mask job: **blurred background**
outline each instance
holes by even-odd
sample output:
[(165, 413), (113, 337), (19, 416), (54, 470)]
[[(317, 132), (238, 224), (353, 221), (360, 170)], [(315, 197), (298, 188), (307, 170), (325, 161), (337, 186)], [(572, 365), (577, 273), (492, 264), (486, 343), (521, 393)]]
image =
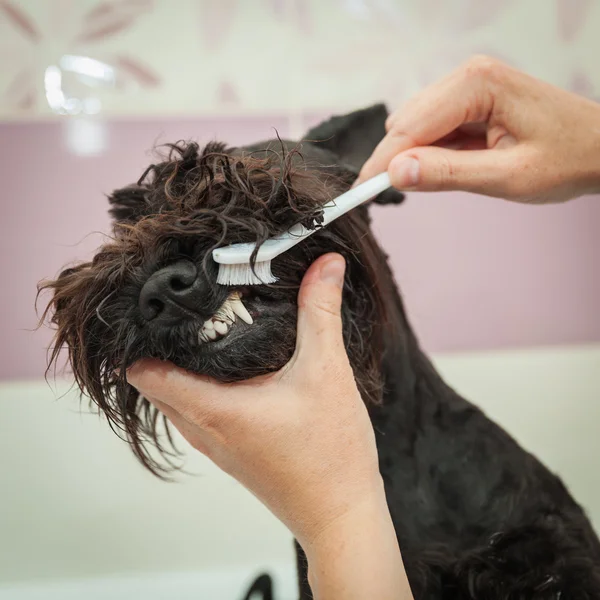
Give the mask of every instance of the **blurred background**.
[[(161, 483), (140, 468), (126, 447), (71, 389), (68, 376), (44, 381), (49, 330), (36, 331), (35, 290), (38, 280), (55, 276), (64, 264), (89, 257), (109, 229), (105, 193), (138, 179), (157, 145), (181, 139), (218, 140), (235, 144), (273, 137), (275, 130), (283, 137), (296, 138), (322, 119), (384, 100), (391, 109), (475, 53), (489, 54), (556, 85), (599, 100), (600, 3), (594, 0), (0, 0), (0, 282), (0, 482), (0, 599), (75, 598), (237, 598), (248, 580), (264, 567), (275, 574), (281, 598), (295, 598), (291, 536), (248, 493), (197, 455), (190, 456), (188, 468), (196, 477), (179, 476), (174, 484)], [(600, 197), (587, 197), (563, 206), (532, 207), (460, 194), (411, 194), (401, 207), (376, 208), (374, 227), (390, 258), (417, 334), (451, 384), (491, 415), (563, 477), (600, 528), (600, 245)]]

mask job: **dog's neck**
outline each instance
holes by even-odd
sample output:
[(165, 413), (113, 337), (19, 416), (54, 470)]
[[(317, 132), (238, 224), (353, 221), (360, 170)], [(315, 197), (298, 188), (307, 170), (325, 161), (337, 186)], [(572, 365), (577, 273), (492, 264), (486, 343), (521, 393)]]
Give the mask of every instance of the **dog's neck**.
[(388, 265), (386, 264), (388, 279), (387, 301), (388, 320), (392, 326), (386, 329), (382, 362), (382, 375), (384, 384), (383, 407), (388, 419), (390, 411), (385, 409), (394, 405), (393, 414), (402, 419), (412, 413), (420, 412), (428, 398), (444, 395), (450, 390), (436, 370), (430, 360), (421, 349), (417, 338), (409, 322), (398, 290)]

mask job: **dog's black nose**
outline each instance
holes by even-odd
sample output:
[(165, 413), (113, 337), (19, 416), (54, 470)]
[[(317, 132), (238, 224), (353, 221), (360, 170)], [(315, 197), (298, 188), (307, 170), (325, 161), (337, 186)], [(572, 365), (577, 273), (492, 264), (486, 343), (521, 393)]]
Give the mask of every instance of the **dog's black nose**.
[(139, 306), (142, 316), (149, 321), (156, 321), (166, 325), (173, 325), (187, 318), (201, 316), (202, 301), (206, 299), (206, 291), (199, 280), (196, 266), (188, 260), (181, 260), (157, 271), (151, 275), (142, 287), (139, 298)]

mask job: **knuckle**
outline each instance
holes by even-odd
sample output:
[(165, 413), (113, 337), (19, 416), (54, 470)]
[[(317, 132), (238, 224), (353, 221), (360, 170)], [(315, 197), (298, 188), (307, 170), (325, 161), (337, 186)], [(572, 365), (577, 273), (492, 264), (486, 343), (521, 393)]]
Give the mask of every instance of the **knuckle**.
[(318, 298), (314, 300), (313, 307), (318, 313), (325, 314), (332, 317), (339, 319), (340, 315), (340, 307), (339, 302), (325, 298)]
[(507, 199), (518, 200), (525, 199), (538, 191), (540, 178), (539, 167), (535, 154), (531, 155), (521, 155), (516, 159), (512, 160), (507, 166), (512, 174), (512, 176), (506, 178), (504, 185), (504, 194)]
[(436, 166), (436, 171), (435, 178), (432, 183), (432, 188), (434, 191), (441, 190), (446, 190), (451, 188), (456, 179), (456, 167), (445, 153), (440, 155), (440, 156)]
[(413, 137), (409, 134), (405, 125), (400, 119), (395, 119), (390, 125), (388, 132), (388, 136), (393, 139), (395, 143), (399, 142), (406, 143), (411, 146), (417, 145)]
[(475, 55), (468, 60), (458, 71), (459, 86), (462, 88), (464, 109), (463, 122), (467, 123), (487, 120), (493, 105), (493, 95), (491, 91), (505, 80), (504, 74), (507, 68), (505, 64), (494, 58), (484, 55)]
[(404, 129), (397, 119), (394, 120), (394, 121), (390, 123), (389, 132), (390, 137), (399, 137), (405, 135), (405, 133)]
[(504, 68), (504, 64), (500, 61), (487, 55), (480, 54), (472, 57), (467, 61), (464, 67), (465, 75), (470, 78), (485, 78), (487, 79), (496, 77)]

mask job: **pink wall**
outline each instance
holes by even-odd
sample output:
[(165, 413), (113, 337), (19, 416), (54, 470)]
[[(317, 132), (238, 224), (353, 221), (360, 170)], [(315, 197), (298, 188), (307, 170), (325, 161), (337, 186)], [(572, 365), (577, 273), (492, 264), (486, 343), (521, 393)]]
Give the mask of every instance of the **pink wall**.
[[(381, 240), (390, 255), (413, 322), (426, 348), (433, 351), (472, 350), (545, 344), (600, 342), (600, 199), (588, 197), (564, 206), (528, 207), (461, 194), (439, 195), (412, 195), (402, 207), (376, 209), (375, 224)], [(104, 193), (134, 180), (151, 160), (148, 151), (154, 144), (183, 138), (220, 139), (234, 144), (271, 137), (275, 126), (283, 137), (289, 132), (287, 117), (132, 121), (108, 121), (108, 152), (96, 157), (77, 157), (65, 148), (63, 123), (0, 124), (0, 177), (2, 181), (2, 219), (0, 223), (0, 327), (2, 343), (0, 350), (0, 379), (42, 377), (45, 364), (45, 351), (50, 339), (49, 331), (32, 331), (37, 321), (33, 307), (36, 282), (55, 275), (66, 262), (84, 258), (100, 243), (101, 235), (89, 233), (108, 230)], [(305, 118), (308, 124), (318, 120), (315, 116)]]

